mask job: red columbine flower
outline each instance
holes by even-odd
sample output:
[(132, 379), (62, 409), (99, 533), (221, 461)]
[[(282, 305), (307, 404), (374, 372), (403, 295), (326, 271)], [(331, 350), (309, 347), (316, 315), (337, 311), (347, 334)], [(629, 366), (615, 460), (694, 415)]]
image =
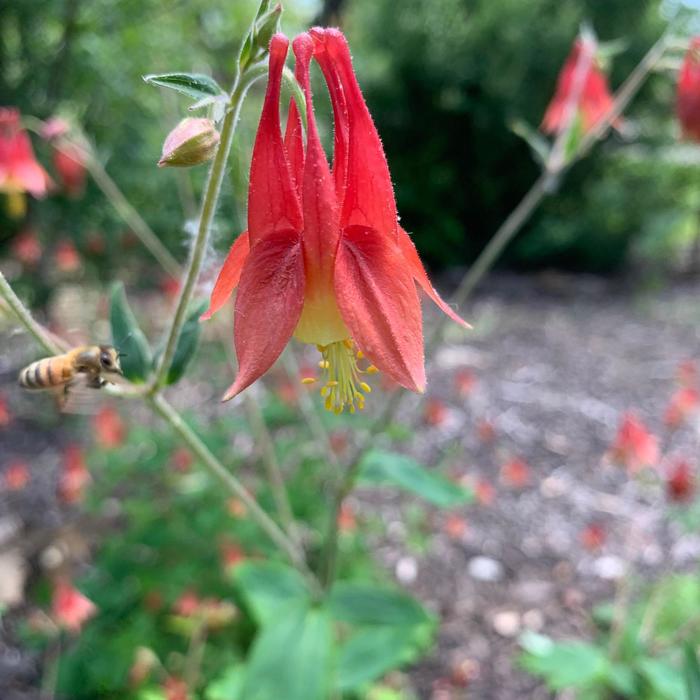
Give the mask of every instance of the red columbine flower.
[(671, 398), (664, 414), (664, 423), (669, 427), (674, 429), (680, 427), (691, 415), (697, 411), (700, 404), (700, 391), (691, 387), (682, 387), (675, 392)]
[[(596, 62), (596, 41), (591, 35), (577, 39), (559, 75), (555, 93), (546, 111), (541, 128), (548, 133), (559, 133), (569, 128), (573, 121), (579, 120), (584, 134), (590, 131), (609, 111), (613, 104), (613, 97), (610, 91), (606, 77)], [(569, 103), (577, 97), (573, 92), (580, 89), (577, 103), (572, 111)]]
[(82, 501), (85, 489), (91, 480), (90, 474), (86, 464), (84, 454), (82, 448), (77, 445), (70, 445), (65, 448), (63, 459), (63, 470), (59, 479), (58, 494), (62, 501), (68, 504), (74, 504)]
[[(231, 399), (269, 369), (292, 336), (318, 347), (325, 381), (321, 392), (327, 409), (337, 412), (364, 407), (364, 394), (371, 390), (362, 375), (381, 370), (407, 389), (422, 392), (425, 387), (421, 311), (415, 283), (419, 284), (447, 315), (464, 326), (468, 326), (441, 299), (431, 285), (408, 234), (399, 226), (391, 179), (382, 146), (353, 71), (349, 49), (344, 36), (338, 30), (316, 29), (295, 38), (296, 76), (305, 93), (308, 119), (306, 145), (302, 139), (301, 119), (294, 103), (290, 107), (286, 133), (282, 137), (279, 110), (281, 76), (289, 40), (279, 33), (271, 39), (267, 91), (252, 157), (248, 203), (248, 231), (235, 241), (216, 282), (205, 319), (221, 308), (236, 287), (234, 341), (239, 363), (238, 376), (223, 398)], [(313, 57), (318, 61), (328, 86), (335, 117), (334, 163), (331, 171), (316, 131), (308, 69)], [(362, 370), (359, 363), (365, 356), (371, 364)]]
[(643, 468), (656, 465), (659, 459), (659, 447), (658, 440), (637, 417), (634, 413), (630, 412), (623, 416), (614, 442), (608, 454), (612, 460), (624, 466), (632, 473), (636, 472)]
[(677, 93), (677, 114), (681, 126), (682, 136), (687, 139), (700, 142), (700, 36), (692, 39), (679, 74)]
[(45, 196), (51, 181), (47, 173), (36, 160), (28, 134), (21, 128), (19, 111), (12, 108), (1, 108), (0, 113), (0, 192), (7, 194), (8, 214), (14, 218), (21, 218), (27, 209), (24, 196), (27, 192), (37, 198)]

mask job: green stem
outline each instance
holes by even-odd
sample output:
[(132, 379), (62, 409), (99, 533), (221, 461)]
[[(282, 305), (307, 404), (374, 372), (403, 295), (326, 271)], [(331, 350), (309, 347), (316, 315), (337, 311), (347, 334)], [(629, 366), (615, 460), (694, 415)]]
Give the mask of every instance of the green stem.
[(65, 350), (60, 343), (55, 339), (37, 322), (34, 319), (29, 311), (17, 296), (1, 271), (0, 271), (0, 295), (4, 300), (17, 319), (25, 329), (44, 350), (49, 354), (55, 355), (61, 353)]
[(314, 590), (317, 588), (317, 582), (306, 564), (303, 553), (298, 549), (260, 506), (255, 499), (237, 478), (228, 471), (174, 408), (158, 393), (146, 398), (148, 403), (174, 430), (200, 460), (209, 473), (224, 486), (226, 490), (243, 502), (251, 518), (266, 534), (273, 543), (287, 556), (290, 561), (305, 577)]
[(259, 67), (255, 67), (242, 76), (237, 76), (232, 89), (228, 111), (223, 121), (220, 140), (207, 180), (196, 237), (191, 250), (184, 281), (180, 293), (176, 309), (168, 334), (164, 351), (152, 382), (152, 390), (156, 390), (163, 385), (173, 360), (180, 335), (200, 272), (212, 223), (215, 215), (222, 184), (235, 130), (245, 96), (251, 85), (263, 74)]

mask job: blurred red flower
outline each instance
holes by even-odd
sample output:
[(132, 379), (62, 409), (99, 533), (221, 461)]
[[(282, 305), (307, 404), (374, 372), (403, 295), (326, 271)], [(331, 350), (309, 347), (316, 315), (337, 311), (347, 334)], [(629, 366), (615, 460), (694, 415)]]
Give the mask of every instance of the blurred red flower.
[(191, 469), (194, 459), (191, 452), (185, 447), (175, 449), (173, 452), (170, 459), (171, 465), (174, 471), (181, 474), (188, 473)]
[(73, 198), (78, 198), (83, 195), (87, 173), (85, 165), (83, 153), (79, 147), (69, 143), (62, 143), (54, 147), (53, 156), (53, 162), (63, 188), (67, 195)]
[(481, 442), (488, 444), (494, 442), (496, 434), (494, 423), (487, 419), (482, 419), (477, 424), (477, 434)]
[(230, 515), (236, 518), (242, 518), (246, 516), (247, 512), (247, 508), (244, 502), (237, 498), (230, 498), (227, 502), (227, 509)]
[(357, 521), (354, 510), (350, 503), (343, 502), (340, 509), (337, 522), (339, 531), (343, 533), (349, 533), (354, 532), (357, 528)]
[(500, 477), (503, 484), (515, 488), (523, 488), (530, 482), (531, 476), (531, 468), (523, 459), (515, 457), (509, 460), (501, 467)]
[(580, 537), (582, 546), (589, 551), (595, 551), (601, 548), (604, 544), (607, 538), (607, 534), (603, 525), (599, 523), (591, 523), (582, 530)]
[(181, 595), (175, 602), (173, 606), (174, 612), (178, 615), (189, 617), (197, 613), (200, 608), (202, 601), (198, 595), (194, 591), (188, 590)]
[(72, 241), (64, 240), (58, 243), (54, 252), (54, 261), (57, 269), (63, 273), (70, 273), (78, 271), (81, 267), (81, 257)]
[(7, 490), (14, 491), (24, 490), (30, 479), (30, 472), (29, 467), (25, 461), (17, 460), (10, 463), (4, 473), (4, 485)]
[(700, 405), (700, 393), (697, 389), (690, 387), (682, 387), (674, 393), (664, 413), (664, 423), (670, 428), (678, 428), (694, 413), (695, 413)]
[[(559, 75), (556, 90), (543, 118), (542, 129), (547, 133), (561, 133), (579, 120), (583, 133), (591, 131), (609, 111), (613, 104), (613, 97), (610, 91), (606, 77), (598, 65), (596, 59), (597, 43), (591, 35), (576, 40), (568, 57)], [(581, 89), (577, 103), (571, 112), (570, 102), (577, 96), (573, 93), (577, 89)]]
[(677, 96), (677, 114), (683, 138), (695, 141), (700, 141), (700, 36), (696, 36), (692, 40), (686, 54), (678, 77)]
[(224, 543), (221, 547), (221, 551), (224, 568), (229, 569), (236, 566), (247, 559), (247, 557), (244, 551), (239, 545), (231, 543)]
[(78, 632), (86, 621), (96, 614), (97, 608), (93, 603), (70, 583), (62, 579), (54, 584), (52, 603), (52, 612), (57, 624), (73, 632)]
[(455, 383), (458, 392), (461, 397), (464, 398), (468, 397), (473, 391), (477, 383), (477, 379), (476, 376), (472, 370), (468, 368), (460, 368), (455, 375)]
[(0, 191), (7, 195), (8, 214), (13, 218), (21, 218), (26, 212), (25, 192), (39, 199), (46, 194), (51, 184), (49, 176), (36, 159), (28, 134), (21, 126), (19, 111), (13, 108), (0, 108)]
[[(421, 311), (416, 282), (452, 320), (467, 326), (433, 289), (411, 239), (399, 225), (393, 188), (382, 145), (354, 74), (349, 48), (342, 33), (334, 29), (316, 29), (295, 38), (296, 76), (306, 96), (308, 128), (304, 147), (301, 118), (293, 101), (290, 106), (286, 134), (282, 136), (279, 112), (281, 78), (289, 42), (279, 33), (271, 39), (267, 91), (253, 152), (248, 191), (248, 231), (236, 239), (214, 286), (206, 319), (223, 306), (236, 287), (234, 338), (239, 364), (238, 376), (223, 398), (230, 399), (254, 382), (272, 366), (292, 336), (319, 347), (325, 380), (322, 390), (326, 408), (337, 413), (362, 407), (370, 388), (361, 375), (381, 370), (407, 389), (422, 392), (425, 386)], [(328, 86), (335, 119), (335, 145), (333, 169), (329, 167), (315, 124), (309, 74), (312, 57), (318, 61)], [(359, 363), (366, 355), (373, 364), (361, 370)]]
[(189, 690), (186, 682), (182, 679), (172, 676), (166, 679), (162, 686), (163, 691), (165, 696), (165, 700), (190, 700)]
[(74, 504), (82, 501), (84, 495), (84, 491), (91, 479), (89, 471), (86, 464), (83, 451), (81, 447), (77, 445), (68, 445), (64, 451), (63, 458), (63, 468), (59, 479), (58, 492), (59, 498), (64, 502), (68, 504)]
[(478, 479), (474, 487), (474, 491), (478, 504), (486, 506), (491, 505), (495, 499), (496, 493), (494, 486), (488, 481), (484, 479)]
[(687, 459), (679, 458), (672, 463), (669, 468), (666, 479), (666, 490), (669, 499), (675, 502), (686, 502), (690, 500), (694, 494), (696, 486), (696, 479), (694, 471)]
[(623, 415), (615, 440), (609, 451), (608, 455), (612, 461), (625, 467), (632, 473), (636, 472), (646, 467), (652, 467), (658, 463), (660, 456), (658, 439), (653, 435), (633, 412), (628, 412)]
[(36, 233), (32, 228), (25, 228), (12, 240), (11, 247), (11, 251), (15, 258), (24, 265), (31, 266), (35, 265), (40, 260), (43, 251), (42, 246)]
[(114, 408), (104, 405), (94, 417), (93, 422), (93, 426), (97, 443), (104, 448), (114, 448), (119, 446), (123, 443), (126, 436), (126, 427), (119, 414)]
[(175, 277), (169, 275), (162, 278), (160, 284), (160, 288), (163, 293), (169, 300), (173, 301), (178, 298), (181, 288), (180, 281)]
[(446, 421), (448, 414), (448, 409), (444, 402), (434, 398), (430, 398), (426, 400), (424, 407), (424, 420), (427, 425), (438, 427)]
[(466, 533), (468, 528), (467, 521), (464, 517), (455, 513), (451, 513), (445, 518), (442, 529), (452, 540), (461, 540)]

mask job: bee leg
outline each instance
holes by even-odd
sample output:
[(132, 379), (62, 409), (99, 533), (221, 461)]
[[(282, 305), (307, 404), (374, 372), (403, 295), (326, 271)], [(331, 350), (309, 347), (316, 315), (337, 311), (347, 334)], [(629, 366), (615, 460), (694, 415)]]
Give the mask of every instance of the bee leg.
[(106, 382), (99, 375), (95, 375), (88, 378), (86, 385), (87, 387), (93, 389), (99, 389), (103, 387)]

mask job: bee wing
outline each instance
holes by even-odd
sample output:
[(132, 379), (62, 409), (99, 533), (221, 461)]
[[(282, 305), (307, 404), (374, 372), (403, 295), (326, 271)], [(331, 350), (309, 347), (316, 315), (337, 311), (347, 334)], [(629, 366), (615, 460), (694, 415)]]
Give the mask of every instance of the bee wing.
[(65, 413), (88, 415), (96, 413), (101, 399), (100, 393), (90, 383), (90, 378), (85, 374), (78, 374), (71, 382), (61, 389), (57, 396), (60, 410)]

